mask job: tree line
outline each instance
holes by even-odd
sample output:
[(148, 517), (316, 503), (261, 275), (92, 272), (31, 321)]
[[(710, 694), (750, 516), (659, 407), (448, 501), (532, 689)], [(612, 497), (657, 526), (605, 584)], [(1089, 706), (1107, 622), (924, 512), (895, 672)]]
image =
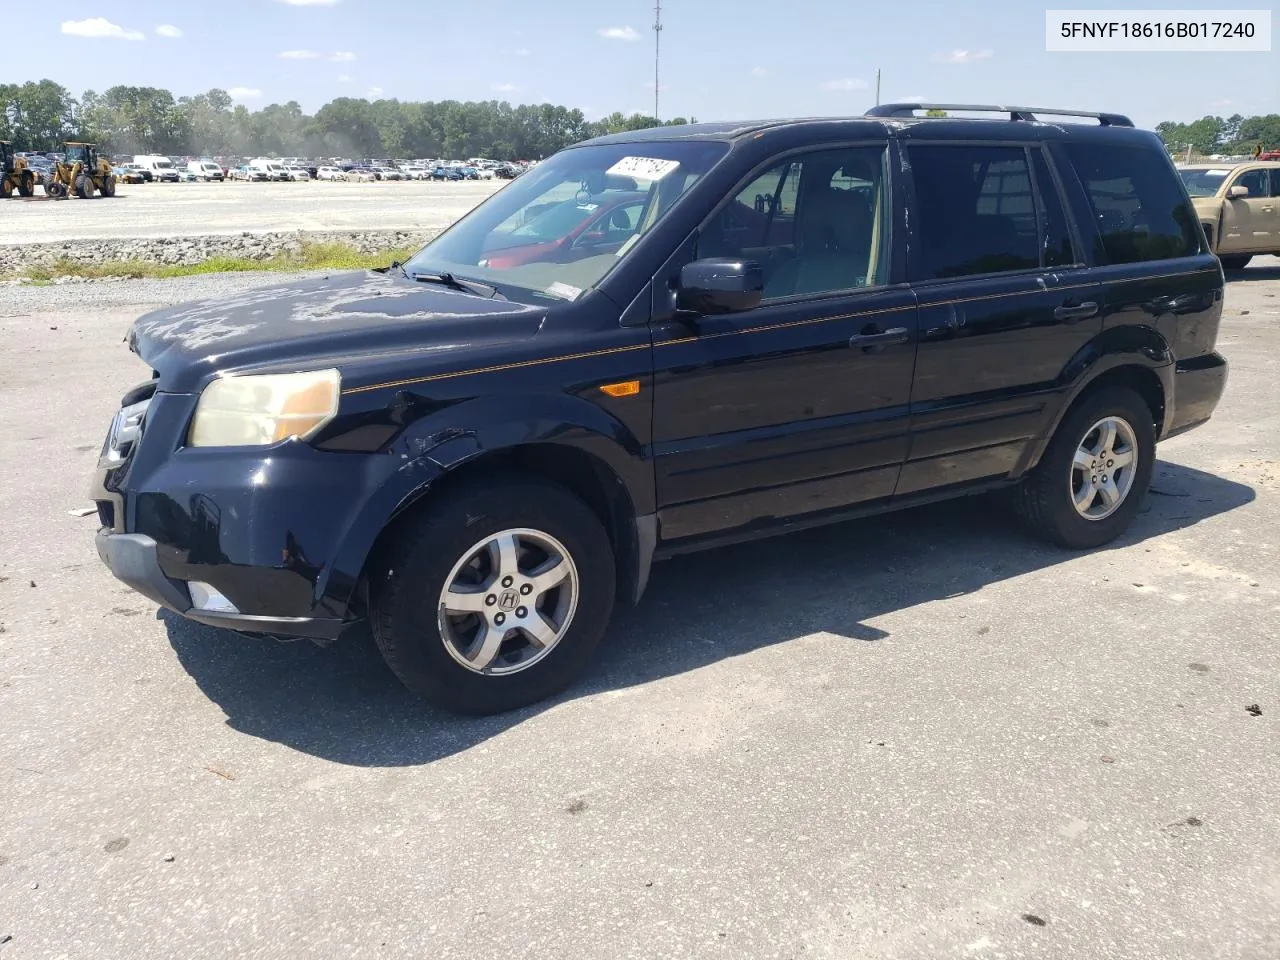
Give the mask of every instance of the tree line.
[(1229, 117), (1207, 116), (1189, 123), (1166, 121), (1157, 125), (1155, 129), (1173, 155), (1182, 154), (1190, 147), (1193, 154), (1249, 155), (1259, 143), (1263, 149), (1280, 149), (1280, 114), (1244, 117), (1238, 113)]
[[(48, 79), (20, 84), (0, 84), (0, 138), (13, 141), (17, 150), (54, 150), (66, 139), (93, 141), (108, 153), (155, 153), (164, 155), (353, 157), (487, 157), (500, 160), (541, 159), (570, 144), (598, 135), (660, 125), (653, 117), (616, 113), (590, 123), (580, 110), (549, 104), (512, 105), (503, 101), (408, 102), (392, 99), (337, 98), (309, 116), (296, 101), (271, 105), (252, 111), (219, 88), (193, 96), (175, 97), (169, 90), (153, 87), (115, 86), (100, 93), (89, 89), (76, 99), (66, 88)], [(662, 125), (687, 124), (686, 118), (675, 118)]]
[[(309, 116), (296, 101), (271, 105), (252, 111), (219, 88), (193, 96), (175, 97), (169, 90), (153, 87), (115, 86), (100, 93), (89, 89), (76, 99), (68, 89), (48, 79), (20, 84), (0, 84), (0, 138), (14, 141), (17, 150), (53, 150), (65, 139), (90, 140), (112, 153), (157, 153), (165, 155), (359, 157), (488, 157), (501, 160), (543, 158), (569, 144), (598, 135), (659, 125), (653, 117), (616, 112), (598, 121), (588, 121), (580, 110), (551, 104), (512, 105), (504, 100), (416, 102), (387, 99), (337, 98)], [(1155, 129), (1172, 152), (1247, 154), (1260, 142), (1264, 148), (1280, 149), (1280, 114), (1245, 117), (1238, 114), (1225, 118), (1210, 115), (1190, 123), (1163, 121)], [(684, 124), (686, 118), (675, 118), (666, 125)]]

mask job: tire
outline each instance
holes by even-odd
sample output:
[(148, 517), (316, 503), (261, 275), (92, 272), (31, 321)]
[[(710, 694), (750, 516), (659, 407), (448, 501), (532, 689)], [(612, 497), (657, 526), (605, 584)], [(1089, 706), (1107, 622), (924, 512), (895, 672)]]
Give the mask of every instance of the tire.
[(68, 191), (66, 185), (58, 181), (51, 181), (45, 184), (46, 195), (56, 200), (66, 199)]
[(76, 178), (74, 186), (76, 196), (80, 199), (88, 199), (92, 197), (93, 193), (93, 184), (91, 179), (86, 175), (83, 174)]
[(1219, 257), (1222, 266), (1224, 270), (1234, 271), (1244, 269), (1251, 260), (1253, 255), (1229, 255)]
[[(1122, 534), (1131, 523), (1149, 486), (1155, 459), (1155, 430), (1152, 411), (1138, 393), (1129, 388), (1109, 387), (1085, 396), (1060, 424), (1038, 466), (1015, 488), (1014, 508), (1031, 533), (1054, 544), (1071, 549), (1091, 549), (1107, 544)], [(1111, 454), (1123, 454), (1123, 446), (1132, 445), (1133, 459), (1127, 477), (1123, 468), (1112, 467), (1113, 457), (1099, 462), (1098, 481), (1110, 481), (1110, 489), (1119, 495), (1119, 504), (1108, 507), (1105, 485), (1099, 485), (1090, 502), (1090, 510), (1097, 518), (1088, 518), (1077, 508), (1075, 490), (1081, 490), (1081, 499), (1088, 496), (1080, 482), (1091, 485), (1094, 479), (1083, 469), (1073, 466), (1078, 449), (1086, 457), (1085, 448), (1098, 448), (1094, 426), (1105, 420), (1117, 421), (1128, 428), (1128, 440), (1122, 427), (1110, 447)]]
[(0, 198), (5, 199), (11, 198), (14, 192), (14, 185), (9, 177), (0, 173)]
[(23, 197), (30, 197), (34, 196), (35, 190), (35, 177), (30, 173), (25, 173), (21, 176), (18, 188), (19, 195)]
[[(421, 512), (412, 513), (376, 561), (370, 584), (371, 622), (374, 639), (387, 665), (404, 685), (433, 704), (457, 713), (483, 715), (508, 711), (545, 699), (570, 685), (586, 667), (608, 624), (616, 593), (614, 556), (607, 533), (594, 513), (576, 495), (538, 478), (502, 478), (449, 491)], [(509, 563), (499, 569), (481, 545), (509, 531), (514, 541), (533, 546), (514, 570), (519, 578), (533, 575), (524, 565), (555, 554), (537, 549), (549, 544), (563, 550), (563, 584), (539, 592), (532, 583), (500, 581), (501, 571), (514, 569)], [(483, 585), (476, 593), (477, 613), (448, 613), (442, 604), (446, 584), (468, 578)], [(532, 614), (553, 636), (548, 646), (534, 644), (522, 629), (509, 625)], [(499, 640), (498, 654), (486, 660), (480, 636), (487, 626)], [(479, 651), (475, 662), (488, 665), (483, 673), (463, 662), (469, 650)], [(476, 570), (462, 565), (474, 555)]]
[(103, 179), (102, 189), (101, 192), (103, 197), (114, 197), (116, 192), (116, 179), (114, 175), (109, 175)]

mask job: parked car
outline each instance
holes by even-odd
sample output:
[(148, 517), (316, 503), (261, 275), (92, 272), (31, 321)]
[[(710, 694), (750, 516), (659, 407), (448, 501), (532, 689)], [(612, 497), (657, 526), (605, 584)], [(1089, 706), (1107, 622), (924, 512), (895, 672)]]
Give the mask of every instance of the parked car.
[(225, 173), (223, 169), (218, 163), (208, 160), (190, 160), (187, 165), (187, 169), (199, 179), (209, 182), (215, 181), (222, 182), (225, 178)]
[(288, 174), (290, 179), (294, 181), (310, 181), (312, 178), (309, 172), (305, 169), (299, 166), (286, 166), (285, 169)]
[(460, 168), (442, 165), (438, 165), (434, 169), (431, 175), (431, 179), (436, 181), (457, 180), (463, 180), (465, 178)]
[(134, 155), (133, 164), (148, 172), (153, 180), (161, 182), (178, 182), (180, 178), (179, 170), (168, 157), (157, 155)]
[(201, 176), (198, 172), (192, 170), (186, 167), (178, 168), (178, 177), (180, 182), (204, 182), (205, 178)]
[(383, 166), (372, 168), (376, 176), (379, 180), (390, 181), (399, 181), (404, 179), (404, 175), (398, 170), (394, 168)]
[(1211, 247), (1227, 270), (1242, 270), (1255, 255), (1280, 254), (1280, 161), (1256, 161), (1234, 164), (1185, 165), (1179, 169)]
[(495, 176), (500, 179), (511, 180), (519, 176), (520, 170), (513, 164), (505, 163), (507, 164), (500, 164), (494, 171)]
[(647, 192), (618, 190), (599, 195), (585, 201), (571, 199), (551, 204), (511, 230), (495, 230), (490, 234), (482, 248), (481, 266), (491, 269), (510, 269), (522, 264), (538, 262), (568, 262), (616, 252), (636, 234), (648, 196)]
[(347, 179), (345, 172), (340, 168), (335, 166), (328, 165), (317, 168), (317, 180), (341, 181)]
[(145, 177), (143, 171), (135, 167), (127, 165), (113, 167), (113, 174), (116, 178), (117, 182), (128, 184), (140, 184), (145, 182)]
[[(616, 134), (566, 148), (480, 205), (400, 266), (296, 280), (242, 297), (169, 307), (137, 319), (127, 339), (151, 377), (127, 393), (111, 424), (94, 482), (100, 555), (115, 575), (157, 603), (192, 620), (245, 632), (328, 638), (364, 619), (390, 668), (410, 689), (453, 710), (482, 713), (512, 709), (555, 694), (585, 669), (617, 603), (640, 598), (655, 559), (953, 496), (1005, 490), (1029, 530), (1062, 548), (1092, 549), (1114, 541), (1135, 519), (1152, 475), (1157, 442), (1207, 422), (1225, 389), (1227, 362), (1216, 350), (1225, 280), (1162, 141), (1116, 114), (1071, 114), (1096, 124), (1056, 122), (1058, 112), (973, 106), (993, 119), (917, 117), (934, 104), (876, 106), (863, 118), (699, 125)], [(578, 259), (479, 265), (486, 246), (571, 199), (601, 207), (641, 193), (646, 200), (631, 236), (616, 249)], [(745, 582), (727, 602), (750, 607), (753, 587)]]
[(370, 168), (357, 166), (345, 171), (346, 179), (357, 182), (372, 182), (378, 180), (378, 176), (376, 172)]

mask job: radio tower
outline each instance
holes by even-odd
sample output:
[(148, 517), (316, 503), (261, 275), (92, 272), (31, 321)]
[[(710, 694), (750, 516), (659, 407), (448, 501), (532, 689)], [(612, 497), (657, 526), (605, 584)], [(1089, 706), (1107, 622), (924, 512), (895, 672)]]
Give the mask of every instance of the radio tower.
[(660, 122), (659, 109), (659, 75), (660, 53), (660, 35), (662, 30), (661, 19), (661, 0), (655, 0), (655, 21), (653, 27), (655, 34), (654, 93), (654, 120)]

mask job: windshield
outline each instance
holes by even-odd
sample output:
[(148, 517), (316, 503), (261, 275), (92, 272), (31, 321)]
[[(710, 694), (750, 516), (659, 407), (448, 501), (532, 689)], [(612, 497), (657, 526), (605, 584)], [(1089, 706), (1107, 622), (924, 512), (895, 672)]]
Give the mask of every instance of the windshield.
[(1231, 172), (1231, 168), (1200, 168), (1198, 169), (1184, 169), (1178, 170), (1191, 197), (1209, 197), (1214, 196)]
[(508, 297), (526, 302), (574, 299), (598, 284), (693, 184), (724, 156), (728, 146), (720, 142), (655, 141), (570, 148), (552, 156), (500, 190), (404, 264), (407, 274), (448, 274), (492, 284)]
[(172, 168), (173, 164), (167, 160), (159, 160), (154, 163), (159, 168)]

